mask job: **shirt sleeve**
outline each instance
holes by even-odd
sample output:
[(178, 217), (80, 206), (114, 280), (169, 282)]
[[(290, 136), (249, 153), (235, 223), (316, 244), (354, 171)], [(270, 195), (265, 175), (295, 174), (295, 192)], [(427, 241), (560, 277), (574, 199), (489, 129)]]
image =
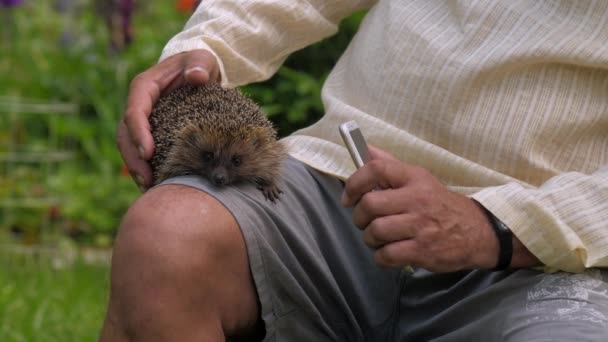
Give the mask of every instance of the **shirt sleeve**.
[(559, 270), (574, 272), (581, 272), (588, 267), (608, 267), (608, 164), (591, 174), (585, 174), (574, 172), (566, 173), (553, 177), (537, 188), (525, 188), (515, 183), (485, 189), (472, 196), (485, 206), (510, 227), (513, 232), (530, 251), (545, 264), (548, 271)]
[(222, 77), (222, 85), (230, 88), (270, 78), (278, 69), (290, 53), (336, 33), (341, 20), (356, 11), (370, 7), (378, 0), (345, 0), (333, 1), (311, 0), (203, 0), (186, 25), (184, 30), (172, 38), (165, 47), (161, 55), (161, 60), (178, 53), (198, 49), (207, 49), (217, 57)]

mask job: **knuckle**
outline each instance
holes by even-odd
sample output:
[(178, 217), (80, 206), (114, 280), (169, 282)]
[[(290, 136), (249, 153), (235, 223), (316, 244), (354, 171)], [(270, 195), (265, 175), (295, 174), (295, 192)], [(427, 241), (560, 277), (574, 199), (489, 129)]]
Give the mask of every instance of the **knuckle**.
[(415, 190), (411, 192), (412, 199), (424, 206), (431, 204), (437, 199), (437, 193), (438, 189), (430, 182), (423, 179), (419, 179), (412, 185)]
[(378, 217), (371, 222), (368, 227), (370, 235), (379, 240), (386, 240), (387, 238), (387, 228), (390, 226), (388, 222), (390, 220), (386, 217)]
[(405, 223), (414, 228), (417, 230), (421, 229), (427, 225), (427, 218), (424, 214), (417, 211), (413, 211), (413, 212), (408, 213), (407, 217), (403, 219), (402, 219), (401, 223), (403, 224)]
[(207, 67), (208, 67), (212, 66), (215, 62), (215, 57), (211, 52), (206, 49), (199, 49), (201, 50), (197, 50), (193, 51), (192, 58), (194, 60), (199, 61), (199, 64), (201, 64)]
[(358, 209), (360, 208), (355, 208), (354, 212), (353, 213), (353, 224), (357, 227), (361, 229), (363, 229), (365, 228), (364, 223), (364, 214)]
[(432, 197), (431, 192), (423, 188), (414, 195), (417, 203), (422, 207), (428, 207), (432, 202)]
[(375, 198), (370, 194), (372, 193), (367, 193), (362, 196), (359, 204), (364, 211), (372, 213), (376, 211), (375, 210), (377, 206)]
[(134, 76), (130, 83), (130, 90), (139, 86), (143, 83), (145, 83), (148, 77), (147, 76), (147, 72), (143, 72), (139, 74), (135, 76)]
[(386, 166), (386, 162), (383, 160), (375, 159), (377, 160), (372, 160), (368, 163), (370, 168), (374, 174), (380, 174), (384, 173)]
[(367, 228), (366, 228), (370, 235), (371, 234), (373, 236), (377, 236), (381, 227), (381, 222), (382, 218), (380, 216), (379, 218), (375, 218), (374, 220), (370, 222)]
[(126, 131), (126, 128), (122, 122), (117, 129), (117, 133), (115, 139), (115, 143), (119, 150), (122, 150), (125, 143), (125, 140), (127, 140), (126, 134), (125, 129)]
[(412, 174), (418, 177), (423, 178), (430, 176), (430, 172), (425, 168), (417, 165), (414, 166), (413, 165), (411, 170)]
[(198, 49), (200, 50), (195, 50), (194, 53), (198, 55), (202, 58), (207, 59), (215, 59), (214, 55), (209, 51), (206, 49)]
[(399, 258), (398, 252), (397, 248), (394, 248), (394, 246), (386, 246), (386, 248), (383, 248), (380, 252), (380, 254), (383, 258), (385, 260), (389, 263), (393, 264), (397, 262)]
[[(432, 241), (430, 241), (427, 237), (423, 236), (419, 236), (416, 242), (420, 249), (425, 250), (431, 250), (433, 246)], [(433, 254), (435, 253), (430, 253)]]
[(354, 187), (355, 187), (353, 183), (349, 178), (345, 183), (343, 192), (344, 191), (346, 194), (346, 195), (350, 196), (354, 195)]
[(385, 265), (394, 265), (398, 263), (399, 259), (398, 253), (397, 249), (390, 245), (388, 245), (378, 250), (376, 253), (378, 260), (382, 261)]
[(437, 190), (435, 186), (431, 183), (423, 183), (422, 185), (422, 189), (423, 197), (425, 200), (430, 201), (434, 199), (435, 198), (436, 190)]
[(123, 121), (124, 121), (126, 127), (128, 127), (130, 121), (131, 122), (136, 116), (136, 112), (133, 110), (129, 108), (127, 108), (124, 113), (123, 117)]
[(364, 243), (369, 247), (374, 248), (378, 246), (379, 244), (379, 243), (370, 231), (366, 230), (365, 235), (364, 233), (363, 239)]
[(382, 232), (383, 228), (382, 227), (378, 222), (379, 219), (375, 219), (377, 220), (372, 221), (366, 229), (366, 236), (376, 241), (380, 241), (383, 240), (382, 237), (384, 235)]

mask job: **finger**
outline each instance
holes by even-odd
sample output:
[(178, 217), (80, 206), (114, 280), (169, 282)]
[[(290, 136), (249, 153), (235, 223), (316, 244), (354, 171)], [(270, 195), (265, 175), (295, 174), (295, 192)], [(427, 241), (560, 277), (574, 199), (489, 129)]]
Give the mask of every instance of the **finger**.
[(160, 96), (162, 91), (176, 78), (181, 69), (179, 68), (175, 59), (168, 60), (135, 77), (131, 83), (124, 116), (124, 119), (132, 144), (136, 146), (140, 158), (146, 160), (150, 158), (153, 152), (153, 142), (148, 119), (154, 105)]
[(344, 192), (342, 199), (342, 205), (346, 207), (352, 206), (358, 202), (364, 194), (378, 188), (382, 189), (397, 188), (404, 186), (408, 180), (408, 175), (407, 173), (408, 165), (395, 160), (377, 159), (369, 162), (354, 173), (346, 182)]
[(395, 215), (379, 217), (373, 220), (364, 230), (363, 239), (367, 246), (376, 249), (381, 247), (387, 244), (402, 240), (410, 239), (414, 237), (415, 231), (412, 218), (407, 214), (403, 214), (399, 215)]
[(377, 265), (381, 267), (400, 267), (408, 265), (411, 266), (419, 266), (424, 265), (424, 260), (422, 260), (423, 254), (419, 249), (415, 240), (411, 239), (406, 239), (386, 244), (375, 251), (374, 260)]
[(371, 159), (385, 159), (389, 160), (398, 161), (398, 159), (390, 153), (374, 146), (369, 144), (368, 148), (369, 154)]
[(197, 50), (186, 56), (184, 63), (184, 77), (187, 82), (194, 85), (201, 85), (210, 81), (213, 82), (218, 81), (219, 75), (219, 68), (215, 56), (210, 52), (206, 50)]
[(406, 196), (401, 189), (387, 189), (383, 190), (372, 191), (364, 194), (354, 207), (353, 212), (353, 223), (362, 230), (366, 227), (377, 217), (400, 214), (407, 211), (407, 206), (403, 205), (402, 197)]
[(219, 68), (215, 56), (206, 50), (193, 50), (184, 55), (180, 61), (181, 73), (164, 89), (163, 93), (170, 92), (178, 88), (187, 83), (194, 85), (202, 85), (211, 82), (215, 82), (219, 80)]
[(146, 162), (140, 158), (136, 147), (131, 143), (125, 123), (122, 120), (118, 128), (117, 139), (117, 144), (122, 157), (132, 177), (138, 186), (142, 191), (148, 188), (152, 182), (152, 173), (150, 167), (147, 162)]

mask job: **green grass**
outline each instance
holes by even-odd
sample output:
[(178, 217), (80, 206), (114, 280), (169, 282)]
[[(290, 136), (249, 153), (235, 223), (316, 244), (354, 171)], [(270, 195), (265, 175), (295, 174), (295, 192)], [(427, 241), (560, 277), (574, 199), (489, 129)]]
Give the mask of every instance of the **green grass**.
[(105, 312), (109, 279), (109, 267), (86, 265), (80, 262), (61, 268), (54, 267), (51, 261), (37, 259), (31, 256), (23, 257), (0, 255), (0, 341), (9, 342), (16, 342), (76, 341), (80, 342), (97, 340)]

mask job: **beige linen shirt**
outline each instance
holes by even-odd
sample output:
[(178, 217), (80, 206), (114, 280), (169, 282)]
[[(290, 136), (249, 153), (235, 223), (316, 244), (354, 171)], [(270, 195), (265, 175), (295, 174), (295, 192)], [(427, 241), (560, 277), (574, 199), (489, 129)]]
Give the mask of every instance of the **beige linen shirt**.
[(425, 167), (452, 189), (474, 197), (486, 206), (510, 227), (518, 238), (549, 268), (578, 272), (587, 267), (608, 267), (608, 1), (567, 0), (561, 1), (421, 1), (221, 0), (204, 0), (185, 28), (168, 43), (161, 58), (184, 51), (200, 48), (208, 49), (218, 57), (224, 87), (234, 87), (269, 78), (280, 66), (289, 53), (335, 33), (341, 20), (356, 10), (370, 8), (359, 31), (327, 79), (322, 92), (326, 113), (319, 122), (284, 139), (294, 157), (322, 171), (344, 178), (354, 172), (354, 166), (341, 142), (337, 128), (340, 123), (354, 119), (360, 124), (370, 143), (391, 152), (403, 161)]

